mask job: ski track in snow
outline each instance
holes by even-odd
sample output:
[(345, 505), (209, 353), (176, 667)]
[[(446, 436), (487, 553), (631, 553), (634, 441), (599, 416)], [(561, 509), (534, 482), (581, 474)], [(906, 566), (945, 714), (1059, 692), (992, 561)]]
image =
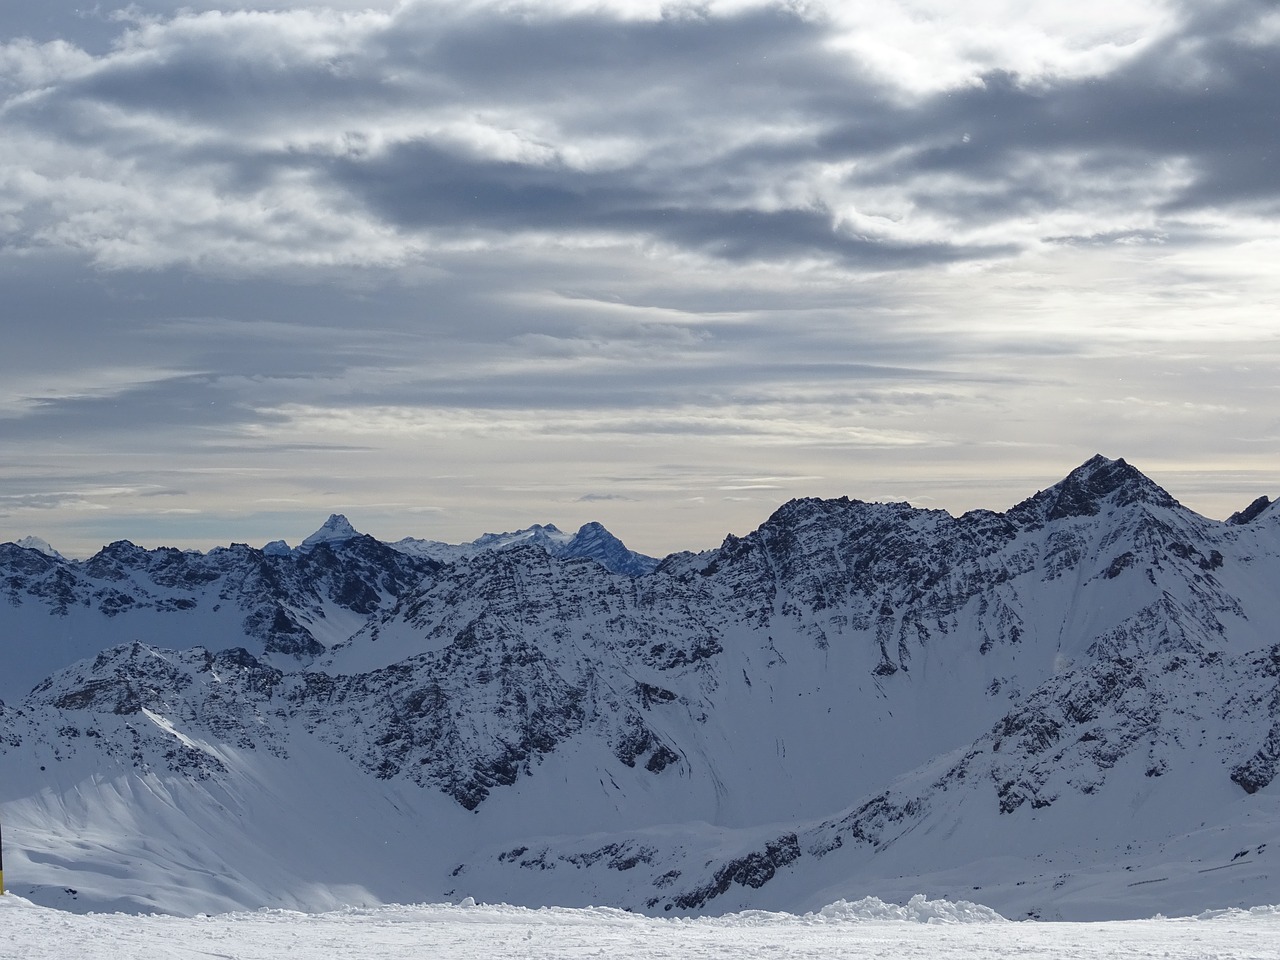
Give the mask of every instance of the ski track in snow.
[(237, 960), (348, 958), (474, 960), (592, 957), (699, 960), (722, 958), (929, 958), (933, 960), (999, 958), (1165, 958), (1169, 960), (1273, 960), (1280, 955), (1280, 907), (1263, 907), (1248, 911), (1218, 911), (1195, 918), (1089, 923), (1006, 922), (982, 907), (916, 899), (904, 909), (872, 900), (834, 906), (802, 916), (757, 911), (703, 919), (652, 919), (609, 908), (524, 908), (501, 905), (429, 905), (352, 908), (317, 915), (275, 910), (184, 918), (158, 915), (70, 914), (12, 896), (0, 898), (0, 925), (4, 932), (4, 955), (39, 960), (92, 957), (96, 960), (184, 960), (210, 957)]

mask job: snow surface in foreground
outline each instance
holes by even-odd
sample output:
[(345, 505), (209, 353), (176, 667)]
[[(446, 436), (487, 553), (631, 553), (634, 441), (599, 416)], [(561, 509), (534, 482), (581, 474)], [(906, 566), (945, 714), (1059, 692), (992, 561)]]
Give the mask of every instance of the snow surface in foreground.
[(93, 957), (97, 960), (179, 960), (214, 957), (254, 960), (287, 956), (300, 960), (366, 957), (459, 960), (596, 957), (627, 958), (821, 958), (860, 957), (982, 960), (995, 957), (1048, 958), (1138, 957), (1275, 959), (1280, 938), (1280, 907), (1260, 907), (1250, 911), (1214, 911), (1195, 918), (1093, 923), (1008, 922), (983, 905), (916, 899), (901, 907), (870, 898), (853, 903), (843, 901), (804, 916), (755, 911), (703, 919), (652, 919), (609, 908), (526, 908), (501, 905), (430, 905), (351, 908), (317, 915), (275, 910), (189, 918), (111, 914), (70, 915), (11, 895), (0, 899), (0, 924), (8, 956), (32, 960)]

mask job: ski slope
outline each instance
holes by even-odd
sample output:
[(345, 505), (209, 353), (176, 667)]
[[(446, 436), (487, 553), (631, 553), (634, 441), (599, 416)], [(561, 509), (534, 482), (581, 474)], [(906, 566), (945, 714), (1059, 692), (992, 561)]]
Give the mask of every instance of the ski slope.
[(858, 957), (980, 960), (1013, 957), (1029, 960), (1147, 957), (1230, 960), (1274, 960), (1280, 940), (1280, 907), (1262, 907), (1249, 911), (1222, 911), (1193, 918), (1093, 923), (1008, 922), (981, 905), (917, 899), (899, 907), (870, 898), (856, 903), (840, 902), (804, 916), (756, 911), (702, 919), (654, 919), (609, 908), (524, 908), (500, 905), (426, 905), (344, 909), (317, 915), (275, 910), (187, 918), (114, 914), (69, 914), (10, 896), (0, 899), (0, 928), (4, 929), (6, 955), (32, 960), (92, 957), (96, 960), (183, 960), (212, 957), (257, 960), (287, 956), (299, 960), (374, 957), (384, 960), (507, 960), (517, 957), (551, 960), (605, 956), (618, 960), (678, 957), (688, 960), (764, 957), (774, 960)]

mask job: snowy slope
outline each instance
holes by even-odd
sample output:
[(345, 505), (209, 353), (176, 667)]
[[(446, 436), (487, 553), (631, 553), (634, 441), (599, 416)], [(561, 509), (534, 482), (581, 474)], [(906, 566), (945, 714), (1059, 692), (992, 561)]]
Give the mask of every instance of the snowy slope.
[(641, 917), (606, 908), (530, 910), (503, 905), (465, 903), (345, 909), (316, 915), (271, 911), (188, 918), (99, 914), (73, 917), (12, 896), (0, 901), (0, 921), (13, 954), (31, 960), (91, 956), (107, 960), (183, 960), (213, 956), (255, 960), (288, 956), (304, 960), (367, 956), (396, 960), (427, 956), (444, 960), (491, 960), (521, 955), (555, 960), (607, 955), (622, 960), (657, 957), (809, 959), (872, 956), (892, 959), (927, 956), (939, 960), (1012, 957), (1064, 960), (1123, 957), (1162, 957), (1168, 960), (1258, 960), (1273, 957), (1280, 913), (1272, 907), (1187, 918), (1100, 924), (1011, 924), (972, 904), (913, 899), (903, 908), (874, 899), (837, 903), (804, 915), (754, 912), (697, 921), (672, 921)]
[(440, 561), (361, 536), (335, 516), (305, 550), (261, 552), (238, 546), (204, 555), (113, 545), (82, 565), (12, 545), (0, 547), (10, 601), (0, 612), (13, 673), (0, 717), (0, 787), (12, 888), (42, 903), (177, 911), (474, 897), (531, 905), (604, 903), (662, 915), (756, 908), (814, 909), (839, 898), (923, 893), (988, 903), (1010, 916), (1102, 918), (1247, 905), (1274, 899), (1280, 724), (1280, 596), (1280, 508), (1259, 501), (1225, 523), (1196, 516), (1128, 464), (1099, 457), (1005, 513), (950, 514), (842, 499), (791, 501), (753, 533), (701, 554), (675, 554), (646, 576), (609, 572), (596, 559), (559, 557), (536, 537)]

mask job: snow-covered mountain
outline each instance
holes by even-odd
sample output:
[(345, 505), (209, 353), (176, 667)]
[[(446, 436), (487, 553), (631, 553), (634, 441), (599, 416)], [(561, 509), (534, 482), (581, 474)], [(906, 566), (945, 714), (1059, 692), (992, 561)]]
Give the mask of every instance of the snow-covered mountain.
[(63, 559), (61, 554), (56, 550), (46, 541), (41, 538), (33, 536), (27, 536), (15, 542), (15, 545), (26, 549), (30, 549), (55, 559)]
[(506, 533), (487, 533), (469, 543), (451, 544), (429, 540), (406, 538), (389, 544), (392, 548), (410, 555), (429, 558), (445, 563), (474, 556), (485, 551), (504, 550), (519, 546), (536, 546), (552, 556), (564, 559), (585, 558), (594, 560), (608, 570), (633, 576), (648, 575), (658, 566), (659, 560), (630, 550), (597, 521), (584, 524), (574, 535), (566, 534), (552, 524), (537, 524), (522, 530)]
[(0, 605), (5, 667), (0, 676), (0, 697), (10, 702), (55, 670), (117, 644), (141, 640), (168, 648), (183, 649), (202, 644), (217, 649), (239, 646), (296, 667), (323, 653), (329, 645), (344, 640), (438, 565), (394, 551), (370, 537), (359, 535), (338, 541), (319, 540), (306, 551), (270, 553), (239, 544), (202, 553), (166, 548), (147, 550), (126, 541), (113, 542), (86, 561), (69, 561), (30, 547), (0, 543), (0, 591), (7, 603)]
[[(657, 568), (659, 560), (628, 549), (625, 544), (598, 522), (584, 524), (574, 535), (565, 533), (552, 524), (535, 524), (526, 529), (502, 533), (487, 533), (472, 541), (459, 544), (408, 537), (385, 545), (396, 551), (412, 557), (446, 563), (472, 557), (484, 552), (504, 550), (519, 546), (536, 546), (552, 556), (564, 559), (581, 558), (592, 559), (608, 570), (633, 576), (647, 575)], [(269, 557), (308, 553), (320, 544), (336, 545), (361, 536), (344, 515), (334, 513), (319, 529), (309, 536), (295, 549), (282, 540), (271, 541), (262, 548)], [(42, 541), (29, 537), (19, 544), (48, 553), (53, 549)]]
[(321, 544), (334, 544), (343, 543), (361, 535), (344, 515), (332, 514), (324, 524), (316, 531), (303, 540), (297, 549), (301, 553), (308, 553)]
[(590, 524), (572, 538), (547, 526), (437, 554), (426, 540), (382, 545), (336, 516), (296, 550), (232, 547), (201, 554), (113, 545), (81, 564), (13, 544), (0, 546), (5, 673), (0, 689), (0, 796), (12, 888), (38, 902), (188, 911), (250, 906), (472, 897), (526, 904), (607, 903), (649, 913), (714, 913), (749, 907), (813, 909), (843, 897), (928, 895), (982, 901), (1011, 916), (1134, 916), (1272, 901), (1280, 847), (1280, 509), (1264, 498), (1222, 523), (1196, 515), (1126, 462), (1097, 457), (1009, 511), (961, 515), (843, 499), (790, 501), (755, 531), (702, 554), (673, 554), (647, 575), (607, 570), (591, 550), (616, 553), (614, 538)]

